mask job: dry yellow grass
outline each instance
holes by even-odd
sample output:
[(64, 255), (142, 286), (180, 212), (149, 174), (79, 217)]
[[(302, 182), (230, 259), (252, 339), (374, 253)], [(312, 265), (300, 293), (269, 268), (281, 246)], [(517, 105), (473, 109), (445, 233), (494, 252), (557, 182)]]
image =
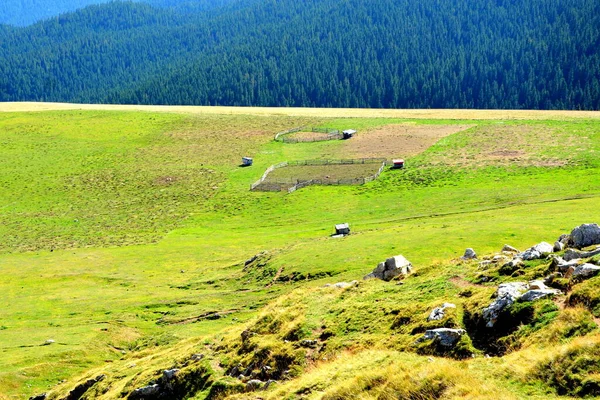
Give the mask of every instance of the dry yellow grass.
[(62, 110), (96, 110), (119, 111), (143, 111), (200, 114), (274, 115), (290, 116), (340, 118), (350, 117), (387, 118), (444, 119), (509, 120), (551, 120), (574, 119), (600, 119), (600, 111), (570, 111), (560, 110), (548, 111), (526, 110), (485, 110), (431, 109), (359, 109), (325, 108), (281, 108), (259, 107), (216, 107), (206, 106), (114, 105), (55, 103), (17, 102), (0, 103), (0, 112), (24, 112)]

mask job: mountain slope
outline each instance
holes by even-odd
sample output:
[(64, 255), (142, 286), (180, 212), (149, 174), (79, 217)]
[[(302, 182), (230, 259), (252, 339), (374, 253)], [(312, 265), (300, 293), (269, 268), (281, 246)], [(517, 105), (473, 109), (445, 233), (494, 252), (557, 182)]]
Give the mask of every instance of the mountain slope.
[[(94, 5), (108, 3), (116, 0), (4, 0), (0, 5), (0, 23), (8, 24), (18, 26), (24, 26), (65, 13), (74, 11), (90, 5)], [(204, 11), (220, 7), (237, 0), (132, 0), (134, 1), (143, 2), (160, 7), (167, 7), (175, 9), (179, 11)]]
[[(130, 3), (95, 6), (58, 19), (15, 31), (0, 52), (0, 66), (4, 82), (0, 82), (0, 101), (29, 100), (162, 104), (407, 108), (516, 108), (539, 109), (600, 109), (600, 4), (590, 0), (579, 0), (579, 7), (571, 7), (564, 1), (549, 3), (540, 0), (481, 2), (439, 0), (428, 4), (403, 1), (314, 0), (305, 2), (260, 0), (236, 3), (215, 13), (190, 12), (182, 13)], [(108, 28), (100, 23), (123, 14), (130, 16)], [(63, 41), (66, 31), (73, 35)]]

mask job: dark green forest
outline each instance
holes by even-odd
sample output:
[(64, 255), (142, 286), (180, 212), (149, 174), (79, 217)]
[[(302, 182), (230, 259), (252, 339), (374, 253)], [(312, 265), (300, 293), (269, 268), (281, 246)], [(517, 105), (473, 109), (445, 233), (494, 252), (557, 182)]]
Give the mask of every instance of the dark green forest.
[(50, 101), (159, 104), (416, 108), (600, 109), (600, 3), (596, 0), (431, 0), (426, 2), (411, 0), (231, 0), (197, 2), (170, 0), (155, 0), (155, 4), (113, 2), (92, 6), (23, 28), (0, 26), (0, 101)]

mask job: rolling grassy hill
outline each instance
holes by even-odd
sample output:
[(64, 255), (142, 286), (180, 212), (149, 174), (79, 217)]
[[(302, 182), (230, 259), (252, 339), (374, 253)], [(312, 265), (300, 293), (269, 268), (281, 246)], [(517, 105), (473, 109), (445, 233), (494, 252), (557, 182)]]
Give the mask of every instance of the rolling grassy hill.
[[(105, 374), (82, 398), (125, 398), (137, 388), (159, 381), (162, 369), (179, 368), (175, 398), (256, 398), (256, 393), (244, 394), (242, 381), (226, 374), (260, 364), (269, 365), (263, 378), (278, 381), (259, 395), (265, 398), (506, 398), (556, 398), (594, 393), (598, 371), (583, 360), (598, 360), (597, 293), (600, 276), (572, 286), (567, 295), (523, 307), (530, 317), (501, 339), (510, 346), (498, 355), (478, 341), (479, 332), (468, 327), (471, 316), (487, 303), (500, 282), (538, 278), (548, 267), (549, 261), (533, 261), (515, 276), (457, 259), (470, 246), (481, 256), (498, 252), (505, 243), (524, 249), (543, 240), (552, 241), (579, 224), (600, 221), (600, 120), (595, 114), (526, 114), (524, 119), (506, 119), (493, 113), (430, 112), (422, 119), (397, 111), (395, 116), (377, 116), (378, 111), (358, 110), (358, 117), (336, 116), (335, 110), (304, 110), (198, 109), (198, 113), (112, 110), (0, 112), (0, 362), (0, 399), (24, 398), (47, 391), (52, 399), (63, 398), (81, 382)], [(414, 141), (422, 130), (438, 131), (442, 128), (457, 132), (442, 138), (426, 150), (406, 157), (408, 169), (385, 170), (379, 180), (360, 187), (308, 187), (291, 194), (250, 192), (249, 187), (269, 165), (286, 160), (343, 158), (377, 150), (403, 155), (396, 142), (376, 142), (382, 132)], [(473, 343), (464, 343), (463, 353), (443, 354), (414, 342), (436, 324), (426, 321), (430, 310), (447, 301), (458, 306), (442, 323), (450, 327), (467, 327)], [(301, 125), (359, 129), (358, 139), (289, 145), (272, 141), (275, 132)], [(416, 271), (400, 285), (377, 280), (361, 281), (380, 261), (400, 253), (412, 262)], [(353, 234), (342, 239), (329, 238), (335, 223), (350, 222)], [(325, 284), (357, 279), (360, 284), (347, 289), (325, 288)], [(255, 157), (252, 168), (239, 168), (242, 154)], [(254, 333), (247, 340), (239, 338), (243, 330)], [(304, 348), (302, 340), (315, 340)]]

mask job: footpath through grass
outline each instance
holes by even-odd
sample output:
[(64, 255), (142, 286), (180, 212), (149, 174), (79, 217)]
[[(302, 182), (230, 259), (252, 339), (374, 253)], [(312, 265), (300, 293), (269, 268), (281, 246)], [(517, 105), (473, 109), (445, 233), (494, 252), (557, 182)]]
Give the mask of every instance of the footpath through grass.
[[(595, 120), (531, 122), (362, 120), (358, 119), (329, 120), (280, 117), (157, 114), (128, 112), (75, 111), (0, 115), (1, 166), (0, 175), (0, 293), (0, 398), (24, 397), (47, 390), (62, 380), (94, 367), (123, 362), (146, 349), (167, 349), (186, 338), (207, 338), (251, 319), (265, 304), (297, 288), (322, 286), (326, 282), (359, 279), (386, 257), (404, 253), (419, 269), (460, 256), (467, 246), (481, 253), (492, 252), (506, 243), (522, 248), (562, 234), (580, 223), (600, 221), (600, 122)], [(296, 144), (273, 143), (273, 133), (294, 126), (323, 124), (337, 129), (362, 128), (359, 134), (368, 135), (368, 127), (406, 123), (476, 125), (468, 130), (446, 137), (423, 154), (407, 159), (407, 170), (386, 170), (378, 180), (361, 187), (309, 187), (292, 194), (249, 192), (249, 187), (269, 165), (288, 160), (344, 157), (344, 141)], [(244, 270), (244, 261), (265, 249), (270, 253), (267, 265), (262, 270)], [(424, 297), (429, 287), (443, 288), (451, 270), (431, 281), (411, 295), (418, 301), (435, 301)], [(350, 222), (354, 234), (341, 240), (329, 238), (335, 223)], [(242, 155), (254, 156), (254, 167), (238, 168)], [(210, 319), (217, 311), (222, 318)]]

